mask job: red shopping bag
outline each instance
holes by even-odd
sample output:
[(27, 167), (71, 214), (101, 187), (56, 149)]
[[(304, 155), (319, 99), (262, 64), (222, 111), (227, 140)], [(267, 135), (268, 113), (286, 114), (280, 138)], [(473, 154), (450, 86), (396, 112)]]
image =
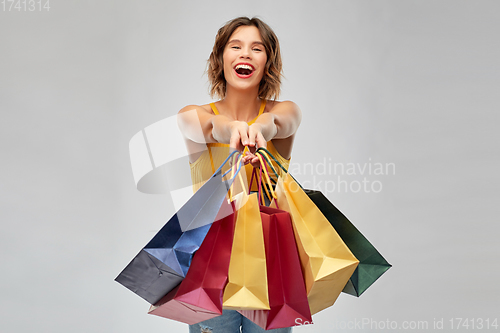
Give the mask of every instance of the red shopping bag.
[[(264, 329), (272, 329), (289, 327), (312, 321), (304, 279), (302, 272), (290, 215), (286, 211), (261, 205), (260, 210), (263, 227), (266, 256), (270, 310), (240, 310), (239, 312)], [(261, 181), (262, 175), (260, 173), (259, 186), (259, 192), (262, 193)], [(261, 167), (266, 168), (265, 162), (261, 161)], [(272, 193), (272, 187), (268, 188)]]
[(190, 324), (195, 324), (222, 314), (222, 300), (224, 288), (227, 283), (229, 264), (234, 233), (235, 221), (234, 204), (227, 203), (223, 205), (230, 206), (233, 212), (222, 219), (213, 223), (201, 246), (194, 256), (189, 270), (183, 282), (151, 307), (148, 313)]

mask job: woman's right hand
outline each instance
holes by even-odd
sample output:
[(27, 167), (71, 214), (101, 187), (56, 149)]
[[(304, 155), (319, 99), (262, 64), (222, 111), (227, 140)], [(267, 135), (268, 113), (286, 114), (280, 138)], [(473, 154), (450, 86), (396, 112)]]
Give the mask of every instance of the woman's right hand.
[(229, 124), (230, 136), (230, 140), (229, 144), (231, 149), (235, 149), (242, 152), (249, 141), (248, 134), (249, 127), (247, 123), (243, 121), (231, 121)]

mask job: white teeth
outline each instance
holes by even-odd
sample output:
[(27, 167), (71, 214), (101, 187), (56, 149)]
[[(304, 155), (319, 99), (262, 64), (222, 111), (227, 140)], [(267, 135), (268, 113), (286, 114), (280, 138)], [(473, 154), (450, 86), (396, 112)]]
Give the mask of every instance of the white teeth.
[(240, 68), (249, 69), (249, 70), (253, 70), (253, 68), (251, 66), (243, 64), (239, 64), (235, 67), (235, 71), (236, 70)]

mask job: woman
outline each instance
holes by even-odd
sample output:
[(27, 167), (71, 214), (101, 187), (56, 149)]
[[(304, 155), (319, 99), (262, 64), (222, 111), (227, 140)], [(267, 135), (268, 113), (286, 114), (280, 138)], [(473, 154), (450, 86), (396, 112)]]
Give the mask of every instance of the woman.
[[(301, 112), (297, 105), (290, 101), (277, 101), (280, 91), (282, 65), (278, 39), (270, 27), (258, 18), (239, 17), (228, 22), (218, 31), (213, 49), (208, 62), (208, 73), (211, 96), (222, 98), (217, 102), (204, 105), (189, 105), (180, 110), (179, 124), (184, 135), (190, 158), (191, 175), (195, 192), (207, 180), (228, 155), (231, 148), (246, 152), (243, 159), (248, 180), (250, 178), (252, 166), (258, 166), (260, 160), (254, 154), (257, 147), (267, 147), (286, 169), (289, 164), (295, 134), (301, 120)], [(230, 333), (239, 332), (241, 326), (242, 332), (291, 332), (290, 328), (265, 331), (236, 311), (224, 310), (223, 315), (189, 327), (191, 332), (226, 332)]]

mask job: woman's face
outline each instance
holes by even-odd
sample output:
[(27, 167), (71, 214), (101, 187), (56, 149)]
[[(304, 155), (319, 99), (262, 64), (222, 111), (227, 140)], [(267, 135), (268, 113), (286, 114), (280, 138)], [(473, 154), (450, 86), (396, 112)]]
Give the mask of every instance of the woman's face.
[(225, 47), (223, 54), (224, 75), (228, 86), (232, 86), (239, 89), (246, 89), (257, 86), (258, 87), (264, 75), (266, 60), (267, 62), (267, 55), (258, 29), (253, 26), (240, 26), (234, 31)]

